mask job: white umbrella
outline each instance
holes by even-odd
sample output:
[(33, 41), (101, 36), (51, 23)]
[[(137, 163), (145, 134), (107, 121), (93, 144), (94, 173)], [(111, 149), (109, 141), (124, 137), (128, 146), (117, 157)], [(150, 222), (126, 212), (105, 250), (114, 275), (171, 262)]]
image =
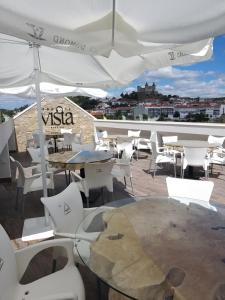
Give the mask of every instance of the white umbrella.
[(85, 54), (110, 56), (112, 48), (121, 55), (127, 57), (154, 52), (163, 49), (174, 49), (182, 44), (190, 43), (219, 35), (225, 33), (225, 2), (222, 0), (191, 0), (187, 1), (175, 0), (141, 0), (137, 1), (123, 0), (118, 1), (114, 0), (69, 0), (65, 1), (57, 0), (47, 0), (43, 1), (29, 0), (22, 0), (18, 1), (12, 0), (0, 0), (0, 24), (1, 32), (11, 35), (43, 45)]
[[(87, 88), (79, 87), (65, 86), (48, 83), (42, 82), (40, 84), (40, 89), (42, 97), (49, 96), (59, 97), (64, 96), (78, 96), (80, 95), (95, 98), (103, 98), (107, 97), (108, 93), (105, 91), (101, 89), (95, 88)], [(35, 87), (34, 85), (29, 85), (27, 86), (23, 86), (8, 88), (1, 88), (0, 91), (0, 95), (15, 95), (20, 97), (31, 98), (36, 98), (36, 94)]]

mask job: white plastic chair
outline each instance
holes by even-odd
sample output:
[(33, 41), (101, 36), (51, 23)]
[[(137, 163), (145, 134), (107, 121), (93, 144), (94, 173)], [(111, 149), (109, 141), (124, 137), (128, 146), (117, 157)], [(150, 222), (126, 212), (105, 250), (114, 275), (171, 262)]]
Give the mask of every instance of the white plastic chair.
[(60, 130), (61, 134), (68, 133), (72, 133), (72, 129), (68, 128), (61, 128)]
[[(41, 162), (41, 153), (40, 148), (27, 148), (27, 150), (32, 160), (32, 163), (35, 164), (40, 164)], [(48, 156), (48, 150), (46, 145), (44, 148), (45, 152), (45, 156)]]
[[(33, 138), (33, 142), (34, 148), (40, 148), (40, 132), (38, 131), (34, 131), (32, 134)], [(47, 149), (52, 148), (53, 150), (54, 146), (54, 141), (53, 143), (52, 139), (48, 139), (50, 140), (45, 140), (44, 143), (47, 148)]]
[(84, 170), (85, 174), (85, 178), (80, 177), (77, 173), (71, 171), (71, 176), (72, 180), (78, 184), (79, 190), (85, 194), (87, 201), (87, 207), (89, 207), (89, 194), (91, 189), (96, 189), (106, 187), (109, 192), (113, 193), (113, 177), (111, 173), (112, 171), (113, 166), (116, 162), (113, 160), (109, 160), (111, 161), (96, 163), (89, 163), (85, 164)]
[[(56, 237), (68, 237), (74, 239), (74, 255), (76, 263), (83, 263), (80, 257), (81, 254), (83, 260), (87, 261), (90, 255), (90, 242), (96, 240), (100, 233), (100, 231), (92, 232), (87, 231), (88, 227), (96, 216), (103, 212), (112, 208), (108, 207), (88, 208), (83, 208), (82, 198), (78, 187), (76, 183), (72, 182), (65, 190), (58, 194), (54, 196), (50, 197), (42, 197), (41, 201), (47, 209), (50, 215), (54, 228), (54, 233)], [(77, 251), (77, 247), (79, 247), (79, 254)]]
[(73, 152), (88, 151), (92, 151), (96, 150), (95, 147), (96, 146), (92, 143), (86, 144), (82, 144), (72, 143), (72, 150)]
[(139, 151), (142, 150), (149, 150), (151, 153), (152, 148), (151, 150), (151, 143), (150, 145), (151, 137), (150, 139), (140, 138), (139, 138), (137, 142), (136, 148), (137, 150), (137, 160), (139, 157)]
[(200, 166), (204, 169), (205, 173), (205, 177), (207, 180), (208, 176), (208, 169), (210, 160), (209, 159), (207, 155), (207, 148), (202, 148), (188, 147), (184, 147), (184, 152), (181, 158), (181, 171), (182, 179), (184, 176), (184, 171), (188, 165), (193, 167), (196, 166)]
[(133, 137), (134, 139), (132, 141), (133, 146), (136, 147), (137, 147), (138, 141), (140, 137), (141, 130), (128, 130), (128, 137)]
[(126, 182), (126, 177), (129, 177), (132, 190), (133, 193), (132, 173), (131, 168), (131, 163), (133, 155), (135, 151), (133, 148), (133, 146), (130, 142), (123, 150), (123, 151), (121, 159), (117, 159), (116, 162), (117, 163), (113, 166), (112, 173), (113, 177), (120, 177), (124, 178), (125, 187), (127, 185)]
[(66, 132), (64, 133), (63, 134), (63, 148), (69, 150), (71, 150), (72, 146), (72, 144), (75, 138), (75, 134)]
[(168, 143), (175, 142), (179, 141), (178, 140), (178, 136), (163, 136), (162, 139), (164, 145)]
[[(19, 192), (21, 189), (22, 191), (22, 214), (24, 214), (24, 197), (27, 193), (36, 191), (43, 190), (42, 177), (42, 173), (40, 173), (40, 169), (36, 166), (28, 167), (24, 168), (19, 161), (15, 160), (12, 156), (10, 156), (10, 160), (15, 164), (17, 168), (16, 181), (17, 188), (16, 201), (16, 209), (18, 208)], [(50, 189), (54, 190), (54, 181), (53, 172), (49, 171), (46, 173), (47, 179), (46, 177), (47, 189)]]
[(131, 147), (133, 150), (133, 143), (131, 142), (126, 142), (122, 141), (124, 142), (121, 141), (121, 142), (118, 140), (115, 146), (115, 148), (114, 148), (117, 153), (117, 157), (120, 158), (121, 153), (127, 148)]
[(104, 139), (108, 137), (108, 132), (106, 131), (95, 131), (94, 135), (94, 139), (95, 145), (96, 145), (95, 150), (99, 151), (104, 150), (109, 151), (110, 149), (110, 145), (109, 141), (108, 141)]
[(225, 137), (218, 137), (210, 135), (208, 137), (208, 142), (211, 144), (216, 144), (220, 147), (223, 147), (223, 144), (225, 140)]
[(64, 135), (65, 133), (72, 134), (72, 129), (68, 128), (60, 128), (60, 132), (63, 136), (63, 137), (56, 138), (58, 139), (56, 141), (57, 149), (61, 151), (64, 150), (65, 145), (64, 143)]
[(213, 170), (213, 166), (214, 164), (221, 165), (222, 168), (225, 164), (225, 149), (223, 148), (224, 140), (225, 142), (225, 137), (218, 137), (210, 135), (208, 138), (208, 142), (211, 144), (217, 144), (218, 146), (218, 148), (211, 151), (210, 155), (211, 173)]
[(210, 205), (209, 202), (213, 190), (214, 184), (212, 181), (206, 181), (196, 180), (186, 179), (167, 177), (166, 180), (167, 188), (169, 197), (178, 200), (182, 203), (189, 205), (189, 203), (196, 203), (207, 208), (215, 210), (215, 208)]
[(152, 138), (151, 144), (152, 154), (150, 159), (149, 172), (150, 173), (152, 165), (153, 162), (154, 164), (154, 176), (153, 174), (154, 178), (157, 170), (157, 165), (160, 164), (173, 164), (174, 168), (174, 175), (176, 178), (176, 158), (174, 153), (160, 152), (155, 139), (153, 140)]
[[(78, 270), (74, 264), (73, 255), (73, 241), (66, 239), (48, 240), (25, 248), (20, 250), (14, 251), (9, 238), (1, 225), (0, 226), (0, 289), (1, 291), (0, 300), (24, 300), (28, 299), (37, 300), (85, 300), (85, 293), (82, 279)], [(64, 251), (68, 260), (64, 268), (52, 274), (46, 276), (27, 284), (20, 284), (20, 281), (30, 262), (33, 257), (40, 252), (51, 247), (61, 247)]]

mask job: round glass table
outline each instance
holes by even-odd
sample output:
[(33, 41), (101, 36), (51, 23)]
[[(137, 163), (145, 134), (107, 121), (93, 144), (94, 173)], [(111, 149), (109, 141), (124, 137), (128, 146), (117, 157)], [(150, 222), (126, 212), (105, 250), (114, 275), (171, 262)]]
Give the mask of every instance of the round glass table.
[(71, 170), (80, 169), (84, 168), (85, 163), (100, 162), (104, 162), (110, 160), (113, 156), (113, 154), (109, 151), (82, 151), (75, 153), (77, 152), (69, 151), (63, 151), (65, 152), (61, 152), (50, 154), (46, 157), (46, 160), (54, 167), (56, 167)]
[(195, 148), (216, 148), (220, 145), (213, 143), (209, 143), (208, 141), (192, 140), (179, 140), (175, 142), (170, 142), (165, 144), (166, 146), (178, 148), (188, 147)]
[(126, 199), (107, 204), (115, 207), (96, 216), (86, 230), (92, 232), (101, 232), (96, 241), (90, 242), (90, 256), (83, 256), (82, 248), (76, 243), (77, 250), (85, 265), (110, 287), (109, 299), (141, 299), (146, 300), (171, 299), (178, 300), (202, 299), (206, 300), (217, 299), (224, 299), (225, 295), (225, 218), (221, 215), (208, 203), (190, 199), (181, 199), (177, 200), (166, 197), (143, 197)]

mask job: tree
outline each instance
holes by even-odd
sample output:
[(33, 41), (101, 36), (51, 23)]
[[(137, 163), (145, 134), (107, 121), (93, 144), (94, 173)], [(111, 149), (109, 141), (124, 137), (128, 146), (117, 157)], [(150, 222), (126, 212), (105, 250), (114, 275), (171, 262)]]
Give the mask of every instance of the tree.
[(69, 97), (69, 99), (73, 101), (73, 102), (77, 104), (81, 107), (86, 110), (91, 110), (95, 108), (99, 103), (99, 100), (92, 99), (88, 97), (82, 96), (77, 96), (75, 97)]
[(179, 111), (175, 111), (173, 115), (174, 118), (179, 118), (180, 116), (180, 112)]
[(115, 115), (114, 116), (115, 119), (120, 120), (122, 119), (122, 112), (120, 111), (116, 111)]

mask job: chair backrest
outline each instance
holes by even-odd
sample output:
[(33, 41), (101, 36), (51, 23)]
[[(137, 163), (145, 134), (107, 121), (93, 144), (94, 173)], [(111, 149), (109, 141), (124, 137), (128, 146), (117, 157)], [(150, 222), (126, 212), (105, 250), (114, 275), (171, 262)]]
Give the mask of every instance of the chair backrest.
[(72, 182), (67, 188), (60, 193), (56, 195), (49, 197), (41, 197), (41, 201), (47, 209), (51, 217), (56, 230), (56, 231), (60, 232), (69, 233), (75, 233), (82, 221), (84, 216), (83, 213), (83, 205), (81, 195), (76, 183)]
[(211, 144), (215, 144), (213, 143), (217, 144), (222, 147), (225, 140), (225, 137), (218, 137), (210, 135), (208, 137), (208, 142)]
[(178, 136), (163, 136), (162, 138), (163, 144), (169, 143), (172, 142), (177, 142), (178, 140)]
[(35, 131), (35, 132), (32, 133), (33, 138), (35, 147), (40, 147), (40, 133)]
[(115, 161), (113, 160), (109, 160), (111, 161), (103, 162), (89, 163), (85, 164), (85, 178), (89, 189), (90, 188), (98, 188), (106, 186), (108, 183), (110, 179), (111, 182), (112, 178), (112, 174), (111, 174), (113, 166), (115, 163)]
[(64, 144), (64, 145), (69, 146), (72, 144), (73, 140), (74, 140), (75, 134), (70, 133), (66, 132), (64, 134), (63, 132)]
[(0, 299), (3, 300), (10, 300), (15, 299), (15, 291), (18, 283), (17, 274), (17, 269), (15, 255), (14, 251), (9, 238), (2, 226), (0, 224), (0, 291), (1, 291), (0, 295)]
[(151, 141), (150, 143), (150, 147), (152, 152), (152, 157), (155, 158), (156, 158), (158, 154), (157, 151), (157, 145), (155, 141)]
[(128, 130), (128, 137), (140, 137), (140, 135), (141, 131), (139, 130)]
[[(32, 163), (40, 163), (41, 161), (41, 153), (40, 148), (27, 148), (27, 150), (31, 157), (32, 161)], [(48, 149), (46, 145), (44, 146), (45, 156), (49, 155), (48, 154)]]
[(103, 138), (107, 138), (108, 136), (108, 132), (106, 131), (97, 131), (96, 133), (98, 138), (100, 139)]
[(184, 157), (188, 165), (195, 166), (200, 166), (204, 165), (206, 157), (207, 157), (207, 148), (202, 148), (188, 147), (184, 147)]
[(85, 151), (94, 151), (95, 149), (95, 144), (92, 143), (88, 144), (82, 144), (72, 143), (72, 151), (76, 152)]
[(209, 202), (213, 190), (214, 184), (212, 181), (204, 181), (198, 180), (184, 179), (168, 177), (166, 179), (168, 193), (169, 197), (176, 199), (177, 197), (183, 198), (181, 197), (192, 199), (200, 200), (204, 201)]
[(121, 161), (128, 162), (129, 162), (133, 159), (132, 158), (135, 151), (135, 149), (133, 149), (133, 147), (132, 143), (128, 143), (130, 144), (126, 144), (124, 147), (122, 154)]
[(72, 129), (62, 128), (60, 130), (61, 134), (66, 133), (72, 133)]
[(10, 159), (16, 166), (16, 175), (17, 187), (24, 187), (25, 180), (25, 176), (24, 169), (20, 162), (16, 160), (11, 156), (10, 155)]

